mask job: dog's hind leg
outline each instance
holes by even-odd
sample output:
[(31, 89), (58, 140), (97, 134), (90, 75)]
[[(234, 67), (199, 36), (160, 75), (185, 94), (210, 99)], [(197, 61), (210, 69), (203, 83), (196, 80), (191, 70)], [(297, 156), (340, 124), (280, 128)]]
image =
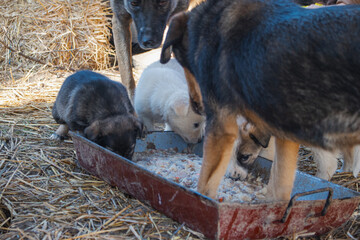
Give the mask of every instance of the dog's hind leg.
[(231, 156), (234, 143), (238, 136), (238, 127), (236, 123), (236, 115), (226, 114), (223, 112), (207, 123), (204, 145), (204, 157), (201, 169), (198, 185), (198, 190), (199, 192), (212, 198), (215, 198), (217, 193), (217, 189), (226, 171)]
[(360, 167), (360, 145), (358, 145), (354, 147), (354, 156), (353, 171), (354, 177), (357, 177), (358, 173), (359, 175)]
[(337, 152), (334, 153), (329, 151), (318, 148), (312, 148), (314, 157), (314, 161), (316, 162), (317, 166), (317, 172), (315, 176), (322, 179), (327, 180), (331, 179), (334, 174), (336, 171), (338, 165), (337, 162)]
[(297, 159), (299, 147), (299, 144), (286, 139), (282, 139), (276, 138), (275, 142), (276, 146), (276, 156), (272, 165), (269, 183), (268, 186), (268, 191), (267, 196), (273, 200), (289, 200), (291, 195), (292, 190), (297, 166)]
[(342, 170), (344, 172), (351, 172), (353, 170), (354, 164), (354, 150), (356, 150), (352, 147), (350, 147), (343, 150), (343, 154), (344, 162)]

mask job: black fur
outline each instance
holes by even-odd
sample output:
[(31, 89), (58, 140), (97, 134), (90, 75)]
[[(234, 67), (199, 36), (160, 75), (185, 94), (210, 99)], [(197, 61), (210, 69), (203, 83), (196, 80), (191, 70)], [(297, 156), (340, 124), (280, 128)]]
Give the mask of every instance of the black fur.
[[(208, 122), (212, 119), (218, 106), (225, 107), (235, 112), (250, 109), (260, 116), (272, 128), (291, 135), (298, 140), (326, 148), (336, 148), (323, 134), (349, 134), (360, 131), (360, 5), (328, 7), (308, 10), (288, 0), (209, 0), (189, 13), (188, 30), (182, 35), (188, 38), (187, 46), (178, 41), (173, 43), (173, 50), (177, 59), (194, 74), (200, 86)], [(221, 25), (222, 21), (229, 21), (231, 25)], [(231, 15), (231, 20), (223, 18)], [(234, 13), (229, 15), (230, 10)]]
[(86, 137), (102, 146), (107, 147), (125, 157), (131, 159), (135, 145), (136, 137), (142, 133), (142, 125), (135, 116), (134, 109), (129, 99), (126, 88), (120, 83), (113, 81), (102, 75), (91, 71), (80, 71), (66, 78), (61, 88), (56, 99), (52, 112), (54, 118), (57, 123), (68, 125), (69, 129), (73, 131), (78, 131), (84, 134)]

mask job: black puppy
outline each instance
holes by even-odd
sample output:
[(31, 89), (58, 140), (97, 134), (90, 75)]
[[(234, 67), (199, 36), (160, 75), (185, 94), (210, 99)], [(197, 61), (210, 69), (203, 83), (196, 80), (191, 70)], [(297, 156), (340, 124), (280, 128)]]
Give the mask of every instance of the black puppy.
[(154, 49), (159, 47), (162, 41), (164, 31), (170, 17), (176, 13), (186, 10), (189, 6), (189, 2), (191, 7), (204, 0), (110, 0), (111, 7), (113, 12), (112, 26), (117, 58), (122, 82), (128, 90), (131, 97), (133, 97), (135, 88), (135, 83), (132, 71), (132, 55), (131, 48), (132, 38), (130, 28), (132, 20), (134, 21), (137, 30), (138, 42), (141, 48), (145, 49)]
[(230, 158), (233, 144), (238, 135), (236, 117), (239, 113), (262, 131), (276, 136), (276, 157), (272, 168), (268, 191), (269, 196), (277, 200), (289, 200), (294, 180), (299, 143), (329, 150), (340, 149), (351, 149), (360, 142), (360, 6), (356, 5), (326, 7), (314, 9), (306, 9), (288, 0), (208, 0), (187, 14), (183, 13), (173, 17), (163, 48), (161, 62), (168, 62), (172, 48), (176, 58), (184, 67), (187, 78), (192, 105), (198, 111), (206, 114), (206, 129), (204, 147), (204, 158), (198, 186), (199, 192), (214, 198), (221, 179), (224, 174)]
[(136, 116), (132, 105), (129, 99), (126, 88), (120, 83), (111, 80), (103, 75), (90, 71), (80, 71), (66, 78), (58, 94), (52, 110), (52, 114), (56, 122), (61, 124), (57, 131), (52, 136), (53, 139), (62, 138), (67, 134), (69, 129), (73, 131), (78, 131), (83, 134), (87, 138), (129, 159), (132, 158), (136, 141), (136, 137), (142, 135), (143, 126)]

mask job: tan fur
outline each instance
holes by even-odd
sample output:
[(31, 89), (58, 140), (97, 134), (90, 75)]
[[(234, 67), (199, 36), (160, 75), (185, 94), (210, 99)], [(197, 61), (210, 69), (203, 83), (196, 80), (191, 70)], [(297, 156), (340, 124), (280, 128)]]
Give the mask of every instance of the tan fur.
[(69, 131), (69, 127), (65, 124), (61, 124), (57, 130), (56, 133), (58, 136), (63, 136), (67, 135), (68, 131)]
[(194, 8), (206, 0), (191, 0), (189, 4), (188, 11), (189, 11)]
[(267, 191), (268, 199), (285, 200), (289, 200), (293, 186), (294, 179), (297, 166), (297, 159), (299, 144), (285, 139), (276, 138), (275, 142), (276, 146), (276, 156), (272, 165), (270, 178)]
[(232, 114), (227, 110), (221, 110), (214, 121), (214, 127), (210, 127), (206, 134), (204, 144), (204, 159), (202, 165), (198, 186), (198, 191), (212, 198), (216, 197), (217, 190), (221, 180), (225, 173), (232, 153), (232, 149), (234, 142), (238, 136), (238, 127), (236, 123), (236, 115)]
[(200, 113), (204, 113), (204, 109), (202, 97), (201, 93), (200, 88), (195, 78), (187, 68), (184, 68), (185, 77), (188, 85), (190, 99), (198, 104), (199, 109), (198, 109)]
[(343, 153), (344, 161), (343, 171), (345, 172), (349, 172), (352, 171), (354, 164), (354, 155), (355, 147), (347, 147)]

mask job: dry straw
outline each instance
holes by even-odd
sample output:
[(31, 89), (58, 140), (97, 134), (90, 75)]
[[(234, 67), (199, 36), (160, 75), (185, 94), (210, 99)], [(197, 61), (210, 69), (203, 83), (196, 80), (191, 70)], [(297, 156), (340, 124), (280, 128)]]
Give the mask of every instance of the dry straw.
[[(34, 63), (41, 65), (56, 66), (68, 69), (81, 69), (85, 68), (99, 70), (108, 68), (110, 63), (110, 58), (113, 58), (114, 52), (109, 42), (111, 23), (111, 12), (108, 1), (92, 0), (2, 0), (0, 4), (0, 69), (7, 72), (21, 70), (28, 70), (34, 67)], [(24, 58), (25, 54), (29, 58)]]

